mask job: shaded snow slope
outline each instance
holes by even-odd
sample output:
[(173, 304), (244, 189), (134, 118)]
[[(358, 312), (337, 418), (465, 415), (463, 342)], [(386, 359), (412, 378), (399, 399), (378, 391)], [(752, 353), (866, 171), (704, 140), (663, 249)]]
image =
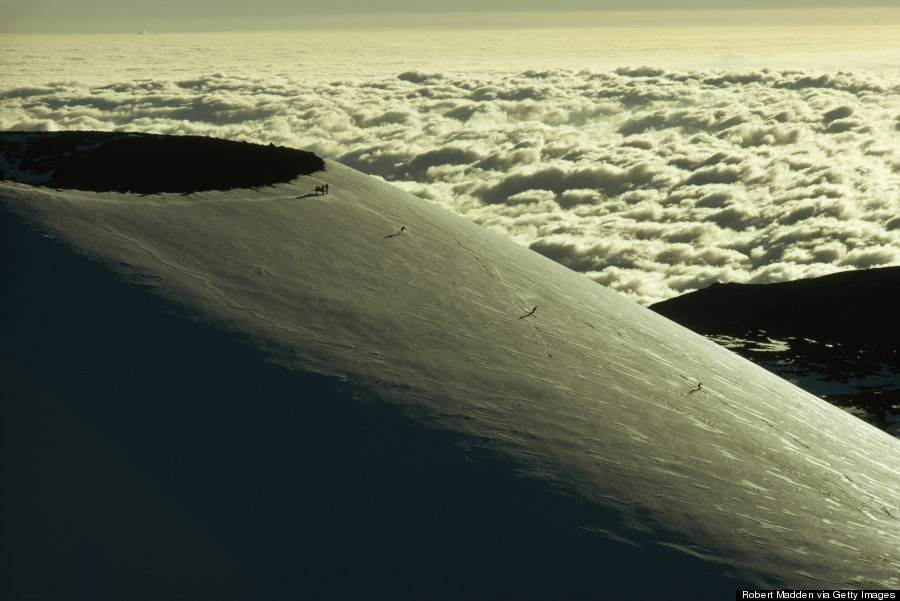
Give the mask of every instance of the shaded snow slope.
[[(92, 340), (88, 357), (74, 358), (102, 382), (85, 382), (78, 374), (56, 375), (54, 382), (77, 382), (88, 398), (94, 385), (128, 378), (108, 371), (126, 367), (151, 380), (159, 396), (145, 398), (140, 386), (108, 402), (126, 415), (133, 397), (167, 436), (134, 453), (165, 475), (176, 453), (198, 469), (175, 468), (177, 474), (158, 477), (225, 542), (213, 547), (253, 563), (247, 549), (267, 550), (251, 568), (245, 585), (370, 599), (377, 596), (553, 598), (638, 589), (643, 592), (727, 592), (738, 586), (897, 588), (900, 573), (900, 445), (898, 441), (701, 337), (542, 256), (386, 184), (330, 161), (324, 172), (254, 191), (206, 192), (187, 196), (57, 191), (4, 182), (2, 204), (19, 220), (95, 263), (76, 268), (104, 283), (100, 296), (80, 299), (86, 308), (113, 316), (124, 310), (135, 313), (109, 329), (115, 342)], [(130, 348), (128, 331), (160, 321), (149, 371), (119, 356)], [(229, 469), (249, 486), (221, 510), (197, 482), (227, 483)], [(29, 344), (29, 329), (44, 326), (38, 309), (21, 306), (33, 322), (7, 317), (14, 339)], [(42, 268), (52, 269), (57, 255), (76, 261), (56, 243)], [(194, 319), (176, 327), (172, 307)], [(49, 332), (46, 365), (52, 364), (54, 331)], [(315, 196), (313, 187), (328, 182), (332, 193)], [(9, 269), (21, 271), (28, 258), (15, 259)], [(194, 453), (220, 455), (198, 463)], [(116, 420), (99, 410), (112, 432)], [(32, 296), (41, 297), (39, 284), (31, 283)], [(32, 235), (28, 244), (52, 244)]]

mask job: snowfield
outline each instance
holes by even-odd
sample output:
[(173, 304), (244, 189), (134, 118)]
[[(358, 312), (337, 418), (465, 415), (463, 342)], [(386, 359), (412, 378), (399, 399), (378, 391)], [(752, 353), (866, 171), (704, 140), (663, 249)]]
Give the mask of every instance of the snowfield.
[[(138, 454), (183, 453), (194, 435), (222, 449), (197, 472), (190, 458), (180, 481), (156, 475), (171, 500), (215, 535), (237, 564), (247, 567), (246, 590), (258, 594), (348, 598), (602, 598), (615, 592), (728, 595), (737, 587), (900, 589), (900, 441), (626, 298), (528, 249), (372, 177), (327, 160), (325, 170), (271, 187), (178, 194), (139, 195), (51, 189), (10, 182), (0, 183), (0, 198), (10, 230), (47, 250), (46, 271), (59, 256), (89, 273), (114, 274), (112, 289), (130, 290), (141, 319), (177, 312), (184, 332), (203, 327), (268, 369), (286, 386), (260, 385), (259, 392), (217, 389), (214, 379), (228, 380), (230, 368), (196, 356), (198, 384), (187, 386), (193, 366), (180, 363), (178, 331), (152, 351), (156, 367), (128, 366), (184, 405), (222, 406), (223, 415), (247, 415), (246, 433), (228, 438), (215, 433), (241, 431), (242, 423), (197, 426), (163, 441), (147, 435)], [(35, 342), (42, 315), (22, 304), (3, 323), (10, 351), (34, 371), (53, 370), (56, 331)], [(156, 418), (129, 414), (130, 394), (104, 391), (104, 375), (123, 366), (98, 364), (87, 352), (80, 360), (95, 380), (78, 384), (88, 397), (113, 396), (123, 424), (148, 419), (179, 421), (182, 409)], [(199, 572), (191, 586), (224, 586), (241, 571)], [(15, 569), (32, 571), (51, 552), (16, 549)], [(241, 489), (241, 476), (260, 491), (233, 505), (216, 491)], [(11, 268), (21, 280), (34, 259), (12, 249)], [(370, 442), (356, 447), (340, 432), (356, 422)], [(316, 448), (308, 473), (296, 481), (298, 456)], [(81, 534), (35, 534), (46, 543), (59, 536), (78, 549)], [(121, 576), (117, 591), (142, 590), (141, 578)], [(21, 592), (28, 582), (6, 571), (7, 589)], [(175, 555), (168, 576), (196, 560)], [(214, 509), (222, 503), (235, 510), (226, 520)], [(16, 345), (44, 346), (28, 358)], [(281, 449), (261, 457), (252, 449), (268, 445)], [(84, 300), (103, 309), (111, 297)], [(9, 403), (29, 403), (28, 388)], [(436, 449), (454, 461), (432, 462)], [(112, 363), (123, 348), (103, 351)], [(160, 558), (135, 563), (152, 570)], [(62, 274), (43, 271), (39, 278), (55, 280)], [(218, 476), (216, 458), (230, 461)], [(97, 331), (96, 347), (104, 347), (104, 331)], [(86, 495), (112, 495), (102, 486)], [(373, 411), (384, 418), (365, 426)], [(327, 182), (330, 194), (313, 192)]]

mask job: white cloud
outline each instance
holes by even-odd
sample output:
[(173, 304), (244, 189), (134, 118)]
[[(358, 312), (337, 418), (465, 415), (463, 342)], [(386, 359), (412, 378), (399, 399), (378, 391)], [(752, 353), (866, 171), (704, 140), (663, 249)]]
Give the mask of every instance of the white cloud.
[(396, 76), (314, 81), (287, 74), (257, 78), (218, 73), (165, 80), (120, 81), (96, 87), (69, 81), (0, 90), (0, 129), (113, 129), (217, 136), (306, 148), (383, 178), (503, 234), (646, 304), (717, 281), (770, 282), (855, 268), (900, 264), (900, 168), (895, 151), (900, 145), (900, 84), (870, 75), (769, 70), (683, 71), (641, 66), (600, 73), (557, 70), (463, 74), (440, 71), (402, 71)]

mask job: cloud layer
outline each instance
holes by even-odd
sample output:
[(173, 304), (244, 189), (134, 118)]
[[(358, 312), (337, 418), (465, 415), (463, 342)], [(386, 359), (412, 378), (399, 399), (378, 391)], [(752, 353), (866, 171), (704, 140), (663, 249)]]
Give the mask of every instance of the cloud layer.
[(0, 129), (87, 129), (206, 135), (305, 148), (385, 179), (471, 219), (646, 304), (720, 281), (773, 282), (825, 274), (840, 270), (900, 264), (900, 83), (893, 79), (845, 72), (751, 69), (675, 71), (644, 66), (603, 72), (559, 70), (466, 73), (410, 70), (392, 75), (311, 82), (299, 76), (241, 76), (218, 73), (199, 77), (139, 80), (92, 86), (70, 81), (0, 90)]

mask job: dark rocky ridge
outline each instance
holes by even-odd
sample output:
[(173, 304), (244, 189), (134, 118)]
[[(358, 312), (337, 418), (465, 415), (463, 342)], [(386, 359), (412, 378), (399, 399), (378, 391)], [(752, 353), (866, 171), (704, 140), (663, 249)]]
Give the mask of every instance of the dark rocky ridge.
[(187, 194), (207, 190), (223, 190), (266, 186), (290, 181), (301, 175), (307, 175), (324, 169), (324, 161), (311, 152), (272, 145), (268, 146), (196, 136), (174, 136), (139, 133), (69, 131), (65, 132), (0, 132), (0, 179), (61, 189), (72, 189), (102, 192), (129, 192), (142, 194), (169, 193)]
[(732, 283), (714, 284), (708, 288), (654, 304), (651, 309), (700, 333), (739, 336), (749, 331), (764, 330), (774, 336), (802, 336), (822, 342), (849, 344), (889, 351), (897, 348), (900, 337), (900, 313), (896, 310), (900, 291), (900, 266), (842, 272), (822, 277), (765, 285), (752, 285)]

